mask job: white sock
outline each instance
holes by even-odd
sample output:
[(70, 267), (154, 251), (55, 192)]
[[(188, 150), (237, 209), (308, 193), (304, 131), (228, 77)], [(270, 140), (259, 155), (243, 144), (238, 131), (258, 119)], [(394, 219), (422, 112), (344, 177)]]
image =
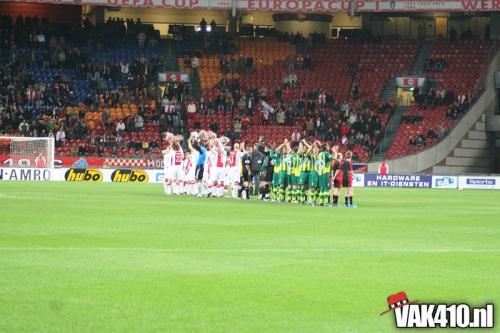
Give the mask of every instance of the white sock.
[(169, 182), (167, 183), (168, 182), (164, 183), (164, 186), (165, 194), (170, 195), (172, 194), (172, 187), (170, 183)]
[(233, 184), (232, 189), (232, 197), (236, 199), (238, 196), (239, 185), (235, 184)]

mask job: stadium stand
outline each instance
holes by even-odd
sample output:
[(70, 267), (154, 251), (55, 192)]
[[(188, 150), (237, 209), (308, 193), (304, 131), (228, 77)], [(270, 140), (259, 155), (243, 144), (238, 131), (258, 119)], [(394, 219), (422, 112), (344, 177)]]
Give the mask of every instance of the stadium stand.
[[(264, 136), (272, 142), (277, 142), (290, 137), (293, 133), (300, 132), (302, 137), (314, 137), (340, 145), (342, 150), (352, 148), (359, 160), (366, 161), (370, 158), (391, 113), (379, 98), (384, 82), (402, 72), (410, 70), (418, 47), (418, 42), (411, 40), (385, 40), (374, 43), (363, 43), (347, 40), (330, 40), (314, 45), (314, 48), (296, 51), (297, 47), (290, 43), (269, 39), (258, 41), (240, 38), (235, 42), (239, 49), (233, 61), (239, 64), (239, 57), (251, 57), (258, 62), (252, 71), (238, 71), (239, 67), (232, 68), (231, 63), (233, 57), (226, 55), (216, 64), (215, 56), (209, 57), (207, 63), (212, 63), (209, 80), (203, 68), (200, 75), (205, 94), (205, 101), (219, 100), (222, 95), (227, 99), (228, 93), (221, 93), (236, 81), (236, 89), (232, 89), (229, 99), (236, 95), (246, 100), (250, 93), (250, 99), (265, 99), (266, 107), (257, 102), (262, 112), (253, 112), (248, 116), (240, 138), (252, 142), (257, 142), (259, 136)], [(232, 124), (242, 115), (230, 113), (199, 115), (190, 119), (190, 129), (208, 128), (210, 124), (217, 123), (219, 130), (230, 135)], [(344, 102), (355, 115), (351, 119), (343, 112), (338, 112)], [(286, 118), (279, 126), (280, 109), (284, 109)], [(222, 90), (220, 84), (214, 84), (213, 76), (223, 79)], [(345, 133), (340, 133), (344, 123), (350, 127)], [(314, 123), (312, 128), (306, 129), (311, 118)], [(321, 105), (321, 93), (324, 93), (325, 105)], [(388, 51), (392, 50), (392, 59), (387, 58)], [(305, 103), (305, 110), (300, 106)], [(353, 69), (348, 65), (351, 61)], [(267, 105), (270, 111), (266, 112)]]
[[(37, 136), (54, 136), (56, 140), (56, 154), (65, 156), (88, 155), (131, 157), (146, 154), (159, 155), (162, 142), (161, 131), (182, 132), (182, 123), (179, 110), (167, 117), (159, 113), (162, 102), (162, 94), (157, 85), (158, 72), (163, 70), (165, 59), (161, 57), (159, 38), (151, 27), (137, 22), (128, 21), (126, 29), (123, 21), (108, 21), (101, 31), (85, 23), (83, 28), (57, 25), (29, 18), (25, 20), (18, 18), (14, 24), (9, 17), (3, 17), (0, 30), (4, 43), (0, 60), (2, 77), (2, 97), (0, 101), (2, 112), (2, 133), (7, 134), (16, 134), (20, 132)], [(181, 85), (164, 91), (164, 97), (181, 99), (185, 89)], [(125, 128), (118, 130), (118, 123), (123, 124)], [(23, 128), (19, 127), (26, 120)]]
[[(493, 46), (493, 42), (489, 40), (477, 40), (465, 39), (463, 40), (439, 40), (435, 42), (434, 47), (426, 67), (428, 77), (437, 81), (437, 86), (425, 96), (416, 96), (416, 103), (407, 110), (404, 116), (422, 118), (418, 122), (402, 124), (393, 141), (392, 145), (386, 155), (387, 160), (418, 152), (435, 144), (447, 134), (468, 108), (471, 102), (481, 91), (481, 79)], [(436, 64), (439, 59), (443, 64), (442, 70)], [(415, 143), (418, 138), (419, 143)]]
[[(379, 99), (386, 81), (411, 69), (421, 41), (408, 39), (358, 40), (331, 40), (304, 38), (298, 35), (289, 38), (275, 37), (258, 39), (240, 38), (233, 39), (225, 35), (215, 35), (206, 40), (195, 38), (177, 42), (178, 67), (181, 71), (196, 74), (191, 77), (199, 82), (202, 98), (193, 98), (189, 85), (168, 82), (162, 91), (158, 83), (158, 73), (166, 70), (165, 46), (151, 26), (130, 20), (108, 20), (103, 28), (96, 28), (86, 21), (81, 28), (55, 25), (42, 20), (2, 17), (0, 29), (3, 42), (0, 61), (2, 89), (0, 129), (3, 134), (48, 135), (56, 137), (56, 154), (66, 156), (78, 155), (116, 157), (159, 156), (163, 145), (162, 131), (187, 134), (189, 130), (210, 129), (235, 140), (245, 140), (253, 144), (263, 135), (271, 142), (300, 137), (320, 140), (340, 145), (340, 150), (353, 149), (357, 160), (368, 161), (381, 137), (394, 109), (393, 103)], [(429, 106), (428, 99), (409, 108), (405, 115), (423, 117), (419, 123), (407, 122), (401, 126), (386, 157), (391, 158), (412, 153), (438, 141), (441, 135), (449, 130), (477, 92), (479, 79), (491, 49), (491, 42), (483, 40), (439, 40), (434, 45), (431, 58), (444, 60), (444, 68), (428, 68), (428, 75), (439, 81), (431, 99), (441, 99)], [(425, 144), (414, 142), (418, 136), (424, 136)]]

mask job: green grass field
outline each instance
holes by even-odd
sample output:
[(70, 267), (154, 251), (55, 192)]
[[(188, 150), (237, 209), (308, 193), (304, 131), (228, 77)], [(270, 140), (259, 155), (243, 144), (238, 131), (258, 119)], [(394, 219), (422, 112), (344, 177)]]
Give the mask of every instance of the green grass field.
[(160, 185), (61, 183), (19, 183), (0, 182), (0, 332), (379, 332), (396, 331), (392, 313), (381, 317), (379, 313), (387, 308), (386, 296), (402, 290), (411, 298), (424, 302), (466, 302), (476, 305), (500, 301), (500, 191), (475, 191), (400, 189), (358, 189), (355, 194), (358, 209), (312, 207), (226, 199), (200, 199), (164, 196)]

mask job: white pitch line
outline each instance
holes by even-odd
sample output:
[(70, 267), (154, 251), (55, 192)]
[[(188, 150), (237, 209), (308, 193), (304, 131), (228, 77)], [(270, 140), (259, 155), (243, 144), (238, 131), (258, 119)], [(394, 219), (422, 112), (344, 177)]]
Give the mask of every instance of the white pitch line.
[(130, 248), (86, 247), (0, 247), (0, 251), (85, 251), (108, 252), (140, 252), (163, 253), (185, 253), (192, 252), (235, 253), (289, 253), (312, 252), (338, 252), (342, 253), (357, 252), (373, 252), (374, 255), (381, 252), (388, 253), (500, 253), (500, 249), (475, 249), (471, 248), (445, 249), (431, 249), (433, 248), (413, 249), (398, 248), (392, 249), (364, 249), (334, 248), (281, 248), (229, 249), (201, 248)]

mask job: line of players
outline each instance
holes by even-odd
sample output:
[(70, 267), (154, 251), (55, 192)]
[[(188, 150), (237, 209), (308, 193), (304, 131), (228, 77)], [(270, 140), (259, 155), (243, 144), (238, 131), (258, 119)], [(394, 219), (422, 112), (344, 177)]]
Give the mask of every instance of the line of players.
[(164, 152), (164, 190), (167, 195), (187, 194), (200, 197), (204, 196), (225, 197), (230, 184), (233, 198), (249, 198), (250, 178), (250, 154), (247, 153), (243, 143), (241, 148), (236, 143), (234, 149), (228, 153), (228, 148), (229, 139), (224, 137), (217, 138), (213, 134), (204, 132), (199, 133), (193, 132), (187, 142), (188, 150), (184, 151), (181, 146), (182, 137), (167, 134), (166, 140), (168, 144)]
[[(260, 199), (283, 202), (289, 202), (325, 206), (337, 206), (341, 189), (345, 186), (345, 207), (354, 207), (352, 182), (353, 178), (352, 154), (349, 150), (344, 158), (336, 146), (330, 147), (317, 141), (310, 144), (304, 139), (296, 146), (292, 147), (287, 140), (275, 148), (261, 140), (257, 146), (263, 157), (260, 166)], [(180, 146), (181, 137), (169, 136), (167, 140), (170, 144), (164, 151), (165, 181), (165, 194), (186, 194), (200, 197), (205, 196), (224, 197), (231, 186), (231, 197), (236, 198), (249, 199), (252, 175), (250, 167), (252, 147), (246, 148), (244, 144), (235, 143), (232, 151), (227, 145), (230, 140), (224, 137), (219, 138), (204, 132), (192, 134), (187, 141), (188, 149), (185, 153)]]

